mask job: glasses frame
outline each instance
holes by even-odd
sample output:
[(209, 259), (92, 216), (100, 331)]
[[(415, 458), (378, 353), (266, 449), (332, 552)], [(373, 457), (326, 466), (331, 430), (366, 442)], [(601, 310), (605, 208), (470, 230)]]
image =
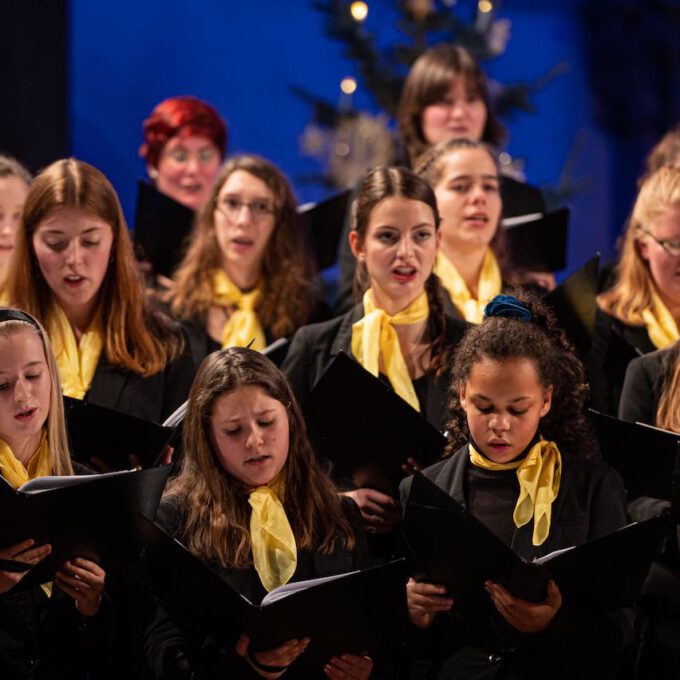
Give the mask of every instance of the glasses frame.
[[(653, 234), (648, 230), (640, 226), (640, 230), (645, 234), (653, 239), (669, 256), (676, 257), (680, 256), (680, 240), (676, 241), (673, 239), (660, 239)], [(673, 242), (676, 245), (668, 245)]]
[(266, 203), (263, 201), (247, 201), (231, 197), (227, 199), (238, 203), (238, 206), (232, 209), (225, 205), (225, 200), (220, 201), (216, 196), (215, 201), (215, 209), (229, 219), (233, 219), (239, 216), (242, 209), (246, 206), (253, 220), (262, 220), (269, 216), (274, 216), (276, 213), (276, 207), (268, 204), (268, 209), (264, 211), (254, 208), (258, 204)]

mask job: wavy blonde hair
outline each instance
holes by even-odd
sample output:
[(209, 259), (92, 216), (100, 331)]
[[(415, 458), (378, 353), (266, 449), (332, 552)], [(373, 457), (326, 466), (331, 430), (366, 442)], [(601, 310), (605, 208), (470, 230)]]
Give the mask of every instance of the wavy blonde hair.
[(197, 217), (186, 254), (174, 274), (172, 289), (163, 297), (169, 302), (172, 313), (182, 321), (194, 317), (205, 319), (213, 300), (212, 271), (221, 267), (220, 248), (217, 241), (214, 218), (218, 196), (227, 179), (236, 171), (244, 171), (264, 182), (274, 195), (275, 227), (265, 251), (262, 263), (262, 294), (255, 310), (264, 328), (269, 329), (275, 338), (291, 335), (298, 327), (307, 323), (316, 300), (315, 273), (297, 217), (295, 197), (287, 180), (278, 168), (266, 159), (253, 155), (243, 155), (230, 158), (220, 170), (210, 197)]
[[(36, 334), (41, 341), (51, 381), (50, 394), (50, 407), (46, 422), (47, 438), (51, 459), (52, 475), (73, 475), (68, 439), (66, 431), (62, 393), (56, 361), (47, 335), (43, 327), (33, 318), (21, 311), (7, 308), (0, 308), (0, 338), (8, 338), (20, 332), (27, 330)], [(8, 312), (14, 315), (24, 315), (29, 318), (25, 320), (17, 318), (5, 318)]]
[(628, 324), (643, 325), (642, 312), (651, 307), (655, 286), (648, 264), (642, 256), (639, 246), (639, 241), (647, 237), (644, 233), (644, 229), (669, 207), (680, 207), (680, 170), (669, 166), (663, 166), (643, 182), (635, 202), (625, 233), (621, 256), (616, 272), (616, 281), (610, 289), (598, 296), (597, 303), (602, 310)]
[(46, 325), (56, 303), (52, 292), (41, 272), (33, 244), (34, 234), (40, 223), (56, 212), (68, 208), (77, 209), (100, 219), (111, 227), (113, 235), (110, 262), (99, 292), (98, 307), (104, 310), (104, 353), (110, 364), (124, 368), (145, 377), (159, 373), (182, 352), (184, 343), (171, 321), (153, 310), (145, 295), (124, 216), (115, 189), (100, 170), (84, 162), (72, 158), (56, 161), (38, 175), (31, 186), (17, 233), (14, 254), (7, 282), (7, 292), (11, 304), (28, 312)]
[(355, 544), (355, 535), (341, 507), (341, 501), (332, 483), (321, 471), (308, 440), (304, 419), (285, 377), (267, 358), (254, 350), (233, 347), (212, 353), (201, 364), (190, 392), (183, 433), (184, 453), (178, 476), (170, 483), (165, 495), (179, 498), (186, 509), (185, 533), (188, 550), (205, 561), (217, 559), (222, 565), (242, 569), (251, 563), (249, 490), (225, 471), (220, 463), (210, 433), (211, 419), (216, 399), (243, 386), (257, 386), (284, 405), (289, 421), (289, 448), (288, 457), (282, 471), (285, 493), (283, 504), (298, 546), (328, 554), (334, 551), (339, 537), (348, 550)]

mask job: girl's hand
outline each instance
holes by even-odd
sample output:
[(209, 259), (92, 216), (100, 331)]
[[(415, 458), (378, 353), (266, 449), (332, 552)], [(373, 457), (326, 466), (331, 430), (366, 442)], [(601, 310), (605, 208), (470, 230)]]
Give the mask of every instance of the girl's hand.
[[(304, 638), (300, 640), (295, 639), (287, 641), (275, 649), (259, 652), (249, 652), (248, 648), (250, 641), (249, 637), (245, 633), (236, 642), (235, 649), (238, 655), (245, 659), (254, 670), (261, 676), (268, 679), (273, 680), (280, 677), (287, 669), (305, 650), (310, 642), (310, 638)], [(278, 667), (284, 669), (276, 672), (267, 672), (257, 667), (250, 658), (251, 654), (257, 662), (263, 666)]]
[(485, 587), (498, 611), (509, 624), (520, 632), (529, 633), (538, 633), (544, 631), (550, 624), (562, 605), (562, 596), (555, 582), (551, 580), (548, 584), (546, 601), (539, 603), (527, 601), (514, 596), (500, 584), (489, 581), (485, 582)]
[(450, 610), (454, 603), (452, 598), (446, 596), (446, 590), (444, 586), (421, 582), (417, 582), (411, 578), (406, 585), (407, 603), (409, 618), (414, 625), (421, 629), (428, 629), (432, 624), (436, 615), (440, 612), (445, 612)]
[(371, 657), (346, 654), (340, 656), (331, 658), (324, 668), (325, 674), (332, 680), (368, 680), (374, 666)]
[(55, 576), (55, 580), (60, 589), (73, 599), (78, 610), (83, 616), (89, 617), (94, 616), (98, 612), (105, 584), (105, 572), (98, 564), (83, 558), (76, 558), (75, 560), (65, 562)]
[[(31, 565), (37, 564), (50, 554), (51, 550), (51, 545), (47, 544), (37, 547), (33, 547), (35, 542), (33, 539), (28, 539), (22, 542), (0, 551), (0, 558), (13, 561), (21, 562)], [(7, 592), (13, 588), (29, 571), (15, 572), (0, 571), (0, 594)]]
[(401, 521), (401, 513), (399, 505), (391, 496), (370, 488), (360, 488), (353, 491), (348, 491), (343, 494), (353, 499), (360, 509), (366, 530), (370, 533), (386, 533)]

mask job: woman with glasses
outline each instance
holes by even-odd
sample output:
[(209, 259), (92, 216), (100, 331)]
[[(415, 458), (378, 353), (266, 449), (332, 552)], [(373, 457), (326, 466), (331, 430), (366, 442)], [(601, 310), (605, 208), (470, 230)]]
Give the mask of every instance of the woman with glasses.
[(250, 154), (229, 159), (219, 173), (208, 200), (198, 215), (186, 255), (177, 269), (170, 289), (165, 296), (173, 315), (185, 324), (189, 332), (192, 351), (196, 362), (220, 347), (249, 346), (260, 351), (276, 339), (289, 336), (301, 325), (323, 318), (313, 269), (297, 219), (295, 198), (287, 179), (275, 165), (264, 159)]
[(598, 311), (589, 365), (593, 408), (613, 415), (617, 413), (626, 357), (668, 347), (680, 338), (680, 170), (667, 166), (658, 170), (644, 181), (640, 188), (624, 238), (623, 248), (614, 285), (598, 297)]

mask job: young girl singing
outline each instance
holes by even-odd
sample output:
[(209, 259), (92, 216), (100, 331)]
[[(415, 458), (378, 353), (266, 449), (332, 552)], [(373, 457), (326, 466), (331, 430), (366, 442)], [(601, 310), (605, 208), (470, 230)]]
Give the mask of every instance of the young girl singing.
[[(79, 557), (65, 563), (57, 573), (53, 584), (23, 588), (18, 584), (27, 572), (0, 571), (0, 677), (38, 678), (57, 677), (82, 678), (98, 656), (106, 635), (99, 612), (106, 574), (96, 563)], [(73, 474), (65, 429), (61, 391), (55, 360), (43, 329), (33, 317), (14, 309), (0, 308), (0, 476), (0, 483), (16, 488), (35, 477)], [(36, 546), (28, 535), (21, 543), (11, 546), (0, 546), (0, 559), (35, 565), (50, 554), (50, 545)]]
[[(352, 571), (367, 566), (368, 554), (357, 508), (351, 500), (340, 497), (319, 469), (307, 438), (303, 417), (283, 374), (267, 359), (254, 350), (235, 347), (213, 353), (202, 363), (191, 391), (184, 430), (184, 455), (178, 477), (170, 484), (155, 521), (251, 601), (259, 603), (267, 592), (285, 583)], [(297, 677), (294, 661), (306, 650), (309, 639), (291, 640), (268, 652), (252, 653), (247, 636), (240, 637), (234, 650), (207, 651), (210, 645), (180, 631), (162, 616), (158, 616), (147, 637), (147, 656), (155, 678), (182, 677), (181, 668), (218, 677)], [(372, 673), (373, 661), (365, 656), (345, 655), (328, 660), (324, 673), (333, 680), (349, 679), (364, 680)]]
[[(485, 321), (470, 330), (457, 349), (454, 362), (454, 391), (450, 427), (449, 457), (422, 472), (466, 508), (518, 554), (528, 560), (611, 533), (626, 523), (623, 483), (613, 470), (589, 460), (593, 450), (582, 408), (587, 391), (583, 368), (545, 307), (523, 293), (522, 300), (509, 296), (498, 296), (487, 306)], [(410, 581), (407, 587), (410, 618), (417, 628), (430, 631), (432, 645), (427, 678), (471, 678), (606, 677), (605, 668), (633, 636), (626, 610), (601, 615), (583, 612), (564, 600), (556, 584), (550, 581), (545, 602), (523, 601), (498, 583), (487, 581), (486, 588), (497, 611), (510, 626), (524, 634), (513, 649), (498, 648), (488, 640), (480, 639), (455, 617), (456, 606), (441, 585)], [(408, 480), (401, 487), (406, 496)]]

